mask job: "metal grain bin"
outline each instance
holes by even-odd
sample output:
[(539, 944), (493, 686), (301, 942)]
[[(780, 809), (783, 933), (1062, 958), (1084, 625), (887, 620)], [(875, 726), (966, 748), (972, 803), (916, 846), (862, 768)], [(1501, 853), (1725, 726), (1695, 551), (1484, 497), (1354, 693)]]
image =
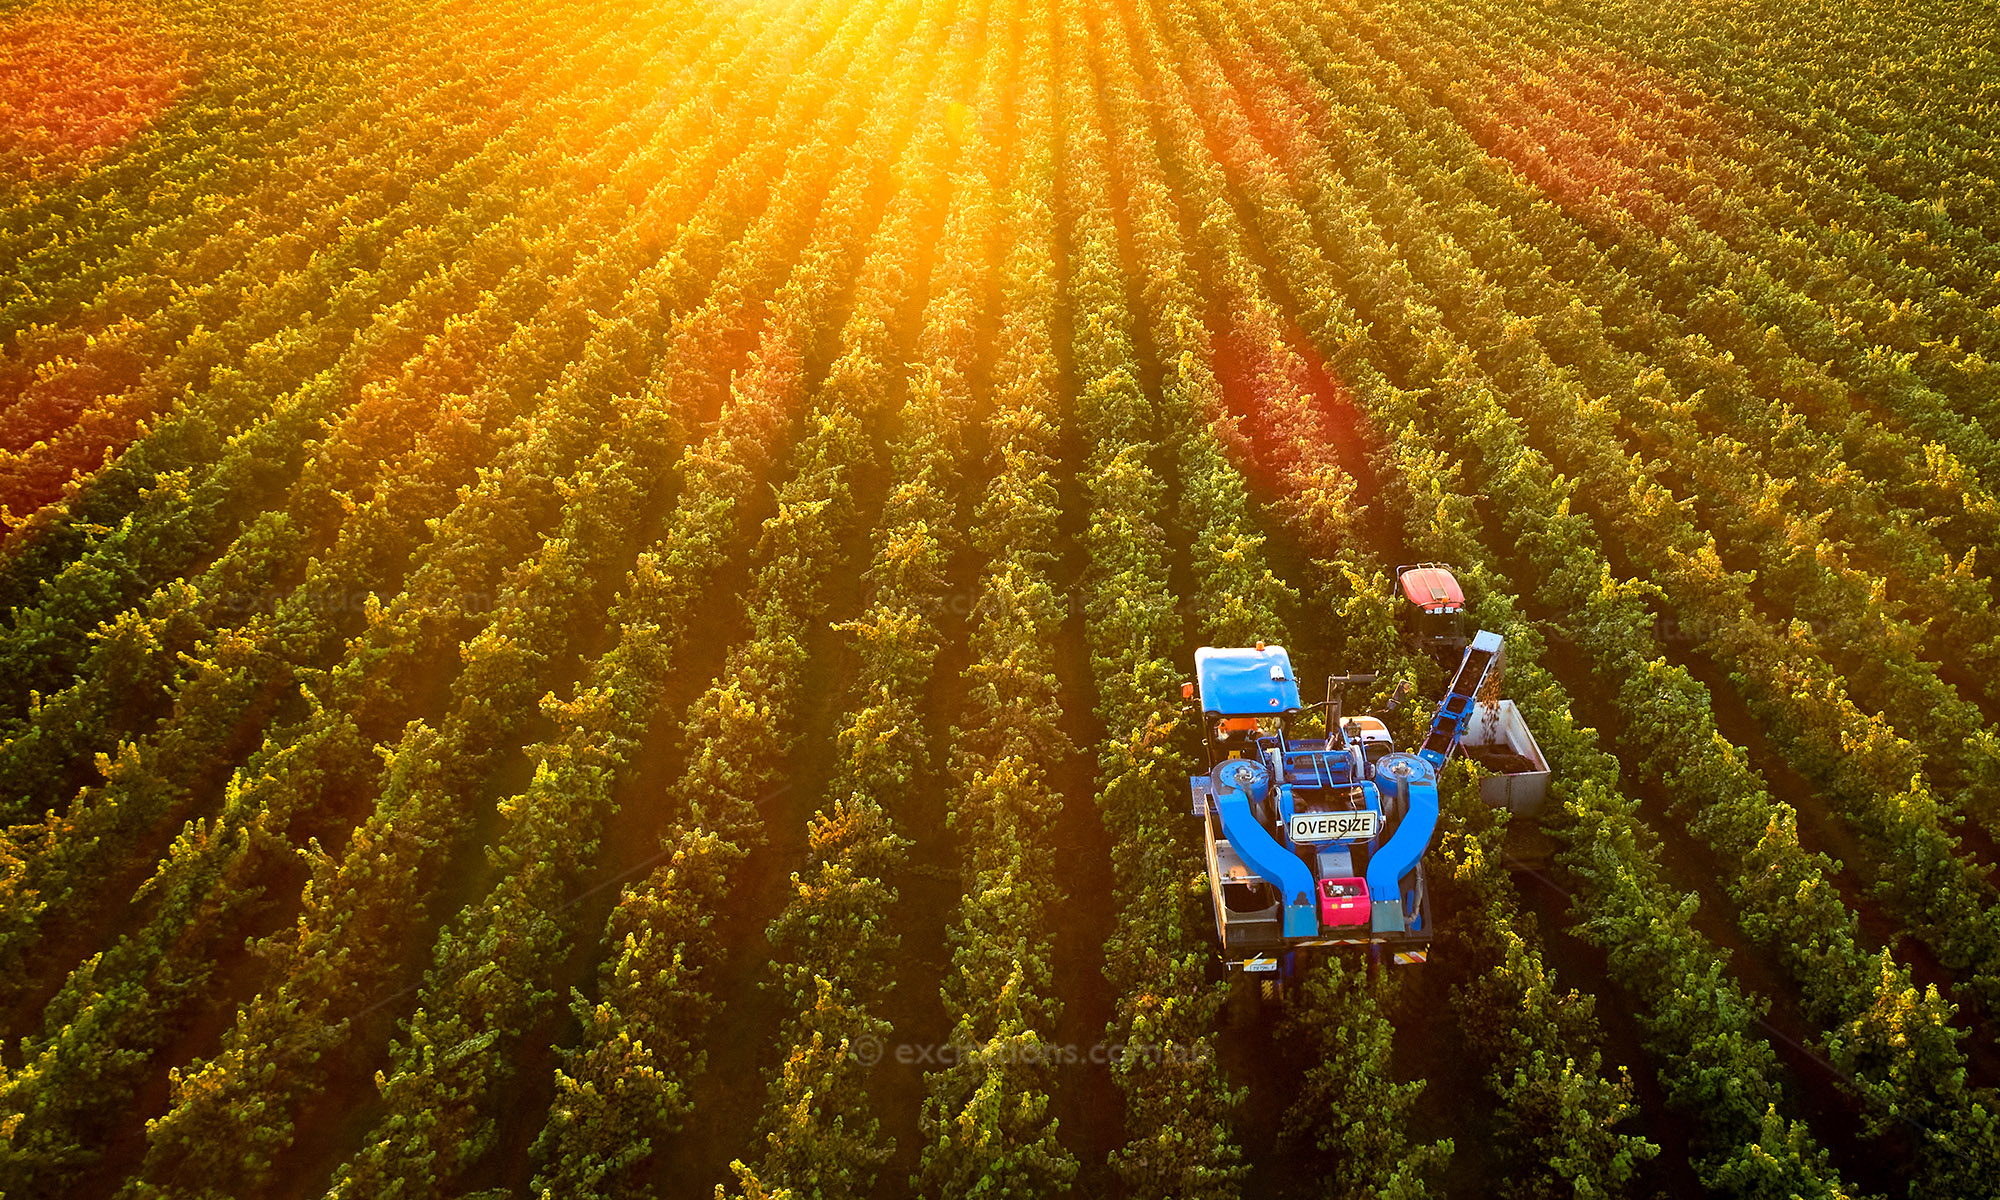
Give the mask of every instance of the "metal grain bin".
[(1488, 772), (1481, 780), (1481, 796), (1488, 804), (1525, 815), (1538, 815), (1546, 801), (1550, 769), (1532, 733), (1514, 701), (1502, 700), (1482, 705), (1469, 723), (1459, 750)]

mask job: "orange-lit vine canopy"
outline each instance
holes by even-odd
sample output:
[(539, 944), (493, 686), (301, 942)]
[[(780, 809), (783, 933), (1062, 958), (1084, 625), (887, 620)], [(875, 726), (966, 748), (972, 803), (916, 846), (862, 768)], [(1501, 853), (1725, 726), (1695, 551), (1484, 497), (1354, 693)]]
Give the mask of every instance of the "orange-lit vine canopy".
[(117, 148), (170, 104), (183, 87), (188, 65), (184, 52), (151, 5), (134, 0), (109, 0), (78, 4), (29, 3), (0, 16), (0, 177), (21, 173), (44, 174), (85, 163)]

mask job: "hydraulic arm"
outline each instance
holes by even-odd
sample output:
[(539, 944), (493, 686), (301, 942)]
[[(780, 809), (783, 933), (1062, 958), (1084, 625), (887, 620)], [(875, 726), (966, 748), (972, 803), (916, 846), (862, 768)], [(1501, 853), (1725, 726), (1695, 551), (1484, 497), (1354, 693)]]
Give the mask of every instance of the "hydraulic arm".
[(1402, 880), (1411, 874), (1432, 841), (1439, 810), (1436, 769), (1425, 757), (1400, 752), (1383, 757), (1375, 766), (1374, 778), (1378, 791), (1393, 794), (1395, 805), (1402, 813), (1390, 838), (1374, 850), (1367, 869), (1366, 878), (1371, 899), (1371, 931), (1378, 933), (1402, 933), (1406, 928)]
[(1271, 783), (1269, 770), (1257, 759), (1227, 759), (1212, 771), (1213, 790), (1224, 831), (1243, 862), (1278, 889), (1283, 910), (1283, 937), (1313, 937), (1320, 932), (1314, 909), (1314, 880), (1311, 872), (1292, 850), (1277, 840), (1253, 811), (1253, 806), (1266, 800)]

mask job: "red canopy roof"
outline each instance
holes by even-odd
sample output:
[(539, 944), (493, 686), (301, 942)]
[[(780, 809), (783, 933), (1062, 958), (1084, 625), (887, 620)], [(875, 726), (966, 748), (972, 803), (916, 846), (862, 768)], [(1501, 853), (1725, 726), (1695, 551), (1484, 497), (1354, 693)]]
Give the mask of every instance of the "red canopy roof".
[(1440, 567), (1420, 567), (1404, 572), (1400, 578), (1402, 590), (1408, 600), (1426, 610), (1454, 610), (1463, 607), (1464, 597), (1460, 586), (1450, 571)]

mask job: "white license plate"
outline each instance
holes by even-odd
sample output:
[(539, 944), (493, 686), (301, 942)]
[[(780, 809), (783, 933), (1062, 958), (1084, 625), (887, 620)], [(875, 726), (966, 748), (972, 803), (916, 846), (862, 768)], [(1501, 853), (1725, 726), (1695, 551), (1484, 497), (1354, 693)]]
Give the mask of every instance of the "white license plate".
[(1294, 843), (1364, 840), (1375, 838), (1379, 825), (1379, 813), (1373, 810), (1337, 812), (1301, 813), (1293, 815), (1290, 822), (1290, 838)]

